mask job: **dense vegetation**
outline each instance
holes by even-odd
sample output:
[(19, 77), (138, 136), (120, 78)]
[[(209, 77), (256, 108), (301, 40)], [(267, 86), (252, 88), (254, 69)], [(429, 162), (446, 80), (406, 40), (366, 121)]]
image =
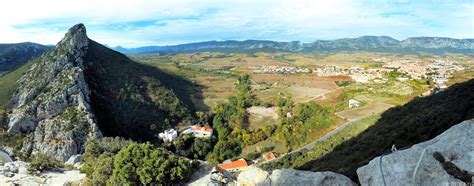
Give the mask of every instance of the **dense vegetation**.
[(190, 124), (192, 121), (190, 111), (187, 107), (190, 107), (189, 95), (184, 94), (189, 90), (183, 90), (184, 87), (192, 87), (192, 83), (186, 80), (163, 72), (155, 68), (134, 62), (125, 56), (90, 40), (89, 48), (85, 57), (86, 65), (85, 78), (92, 91), (91, 98), (91, 103), (94, 113), (97, 118), (99, 126), (106, 136), (120, 136), (139, 141), (152, 141), (157, 140), (156, 135), (163, 130), (174, 126), (179, 123)]
[[(214, 147), (213, 151), (207, 156), (207, 160), (214, 163), (221, 162), (227, 159), (233, 159), (242, 156), (242, 148), (252, 145), (270, 138), (273, 138), (286, 145), (287, 150), (304, 145), (310, 141), (310, 137), (319, 130), (325, 129), (334, 123), (328, 110), (313, 102), (303, 103), (294, 105), (291, 99), (280, 97), (272, 103), (261, 103), (255, 96), (250, 86), (251, 83), (248, 75), (239, 77), (236, 87), (237, 91), (236, 95), (229, 98), (227, 103), (218, 106), (213, 120), (213, 129), (217, 132), (218, 140)], [(281, 119), (277, 125), (265, 125), (252, 131), (247, 128), (249, 115), (246, 109), (253, 105), (270, 104), (274, 106), (278, 106)], [(244, 155), (243, 156), (249, 159), (254, 159), (259, 157), (261, 153), (271, 151), (274, 147), (267, 146)], [(291, 113), (292, 117), (286, 117), (287, 113)]]
[(114, 158), (114, 167), (112, 175), (108, 181), (114, 185), (134, 184), (138, 183), (143, 184), (175, 184), (180, 183), (188, 179), (192, 173), (192, 163), (187, 159), (177, 156), (162, 148), (155, 148), (148, 143), (138, 145), (136, 144), (131, 144), (125, 148), (122, 149)]
[(84, 164), (80, 171), (86, 173), (89, 183), (93, 185), (101, 185), (105, 184), (118, 185), (152, 184), (175, 183), (180, 183), (188, 179), (192, 172), (193, 165), (190, 160), (179, 156), (163, 148), (158, 148), (149, 143), (144, 143), (140, 144), (120, 138), (111, 138), (107, 137), (100, 140), (91, 140), (87, 142), (85, 153), (81, 160)]
[(241, 152), (242, 147), (248, 143), (252, 144), (253, 142), (248, 131), (245, 130), (246, 126), (248, 123), (248, 113), (245, 109), (257, 103), (256, 95), (255, 97), (250, 86), (251, 84), (249, 76), (245, 75), (240, 77), (236, 85), (237, 95), (229, 98), (229, 102), (218, 106), (216, 110), (216, 113), (213, 119), (213, 129), (217, 132), (218, 140), (214, 147), (212, 152), (207, 159), (212, 162), (216, 163), (231, 158), (237, 157)]
[(366, 164), (375, 157), (389, 151), (392, 145), (402, 148), (431, 139), (445, 131), (450, 127), (463, 121), (474, 118), (474, 81), (473, 79), (466, 82), (454, 85), (446, 90), (431, 96), (421, 98), (417, 98), (405, 105), (392, 108), (382, 114), (381, 118), (372, 126), (356, 137), (346, 141), (334, 148), (332, 152), (328, 153), (320, 158), (315, 159), (297, 168), (306, 170), (319, 171), (332, 171), (344, 174), (357, 181), (356, 169)]
[(183, 156), (192, 159), (199, 159), (204, 160), (208, 154), (212, 151), (214, 142), (217, 139), (213, 138), (196, 138), (188, 134), (186, 134), (181, 136), (175, 140), (168, 146), (167, 147), (165, 143), (165, 147), (171, 151), (181, 156)]

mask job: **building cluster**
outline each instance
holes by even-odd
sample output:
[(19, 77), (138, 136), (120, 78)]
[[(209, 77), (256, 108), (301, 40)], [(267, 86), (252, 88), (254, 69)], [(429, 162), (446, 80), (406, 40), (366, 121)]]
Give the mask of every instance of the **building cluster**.
[(318, 76), (324, 77), (327, 76), (338, 76), (343, 75), (350, 76), (355, 82), (364, 83), (374, 79), (381, 79), (386, 72), (396, 71), (404, 73), (408, 75), (408, 77), (402, 77), (397, 79), (400, 81), (405, 81), (409, 79), (415, 79), (430, 78), (437, 83), (438, 87), (442, 87), (446, 84), (443, 83), (456, 72), (464, 70), (464, 67), (457, 62), (452, 60), (440, 59), (436, 59), (429, 61), (421, 61), (418, 59), (393, 59), (382, 57), (373, 60), (384, 64), (380, 67), (363, 68), (359, 67), (342, 67), (335, 65), (324, 66), (312, 69), (300, 67), (282, 66), (268, 66), (250, 67), (257, 73), (312, 73)]
[[(213, 129), (211, 128), (198, 125), (194, 125), (184, 130), (181, 134), (191, 134), (198, 138), (207, 138), (211, 137), (213, 133)], [(177, 131), (174, 129), (168, 129), (158, 135), (160, 139), (161, 139), (166, 142), (171, 142), (179, 136)]]
[(361, 83), (365, 83), (373, 79), (382, 77), (383, 73), (387, 71), (386, 69), (372, 68), (367, 69), (359, 67), (350, 67), (346, 68), (337, 66), (336, 65), (332, 65), (330, 66), (326, 66), (319, 68), (313, 69), (313, 74), (324, 77), (325, 76), (334, 76), (345, 75), (349, 76), (355, 81)]
[(255, 70), (254, 71), (254, 72), (259, 73), (281, 73), (285, 74), (302, 73), (311, 73), (311, 69), (307, 68), (300, 67), (282, 66), (261, 66), (257, 67), (250, 67)]

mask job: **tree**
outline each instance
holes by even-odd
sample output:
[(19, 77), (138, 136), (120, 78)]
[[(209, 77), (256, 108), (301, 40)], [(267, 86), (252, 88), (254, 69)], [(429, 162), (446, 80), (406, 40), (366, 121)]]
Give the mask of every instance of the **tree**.
[(122, 149), (115, 157), (114, 164), (114, 169), (111, 177), (109, 183), (113, 185), (125, 185), (141, 183), (142, 184), (178, 184), (188, 179), (192, 173), (192, 164), (186, 159), (178, 156), (162, 148), (154, 148), (150, 143), (138, 144), (131, 144), (127, 147)]

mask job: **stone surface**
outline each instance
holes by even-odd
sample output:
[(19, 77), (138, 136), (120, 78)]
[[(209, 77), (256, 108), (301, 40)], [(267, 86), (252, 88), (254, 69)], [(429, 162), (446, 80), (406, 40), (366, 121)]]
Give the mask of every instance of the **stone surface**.
[[(319, 172), (303, 171), (291, 169), (278, 169), (271, 172), (267, 172), (255, 166), (250, 166), (244, 169), (239, 173), (237, 177), (237, 181), (229, 184), (230, 185), (267, 185), (269, 186), (280, 185), (284, 186), (289, 185), (356, 185), (349, 178), (343, 175), (331, 172)], [(199, 179), (192, 179), (189, 185), (218, 185), (211, 182), (210, 177), (209, 171), (207, 174), (200, 174)]]
[(213, 168), (213, 166), (207, 162), (203, 161), (197, 160), (199, 162), (199, 166), (198, 167), (193, 174), (190, 179), (188, 185), (193, 185), (197, 186), (202, 185), (218, 185), (216, 184), (211, 183), (210, 178), (210, 173)]
[[(474, 120), (468, 120), (452, 127), (440, 135), (431, 140), (414, 145), (408, 149), (397, 151), (382, 157), (382, 163), (379, 162), (381, 157), (377, 157), (370, 161), (368, 165), (361, 167), (357, 170), (358, 177), (361, 185), (383, 185), (383, 179), (384, 178), (387, 185), (443, 185), (463, 183), (449, 174), (445, 171), (440, 163), (433, 156), (434, 152), (439, 152), (443, 156), (445, 160), (455, 164), (459, 169), (474, 173)], [(413, 176), (418, 162), (420, 162), (415, 176)], [(380, 167), (382, 167), (384, 177), (382, 177)]]
[(317, 172), (305, 171), (289, 169), (283, 169), (281, 170), (275, 170), (272, 172), (270, 177), (272, 186), (280, 185), (284, 186), (289, 185), (356, 185), (349, 178), (343, 175), (331, 172)]
[(84, 145), (88, 138), (100, 138), (101, 134), (96, 123), (90, 107), (90, 91), (84, 79), (84, 74), (83, 57), (86, 53), (89, 41), (84, 25), (79, 24), (72, 27), (69, 31), (53, 50), (42, 55), (32, 66), (29, 70), (19, 81), (19, 87), (14, 97), (13, 108), (12, 113), (9, 115), (8, 132), (13, 134), (22, 133), (28, 134), (24, 141), (22, 151), (28, 154), (35, 153), (45, 153), (50, 154), (60, 160), (64, 161), (68, 160), (70, 156), (84, 152)]
[(266, 185), (271, 183), (269, 173), (255, 166), (250, 166), (245, 168), (244, 168), (237, 178), (237, 183), (240, 185), (250, 185), (261, 184)]
[(81, 154), (77, 154), (72, 156), (65, 162), (65, 164), (69, 164), (73, 165), (80, 162), (81, 160), (82, 155)]

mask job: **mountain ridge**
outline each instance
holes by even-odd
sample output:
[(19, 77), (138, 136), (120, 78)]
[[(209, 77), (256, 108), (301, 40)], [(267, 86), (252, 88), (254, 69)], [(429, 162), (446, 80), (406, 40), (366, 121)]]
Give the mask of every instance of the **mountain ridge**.
[(402, 40), (398, 40), (388, 36), (363, 36), (355, 38), (344, 38), (332, 40), (318, 40), (308, 43), (303, 43), (299, 41), (282, 42), (267, 40), (249, 40), (239, 41), (235, 40), (215, 41), (207, 41), (175, 45), (155, 46), (148, 46), (133, 48), (126, 48), (119, 46), (111, 48), (123, 53), (135, 54), (142, 53), (168, 53), (191, 52), (213, 51), (228, 52), (270, 52), (274, 51), (281, 52), (309, 53), (328, 52), (351, 51), (382, 52), (407, 53), (431, 53), (435, 54), (450, 53), (456, 53), (474, 55), (474, 39), (457, 39), (445, 37), (412, 37)]
[(35, 43), (29, 42), (23, 42), (21, 43), (12, 43), (0, 44), (0, 75), (14, 70), (18, 68), (24, 64), (32, 58), (37, 57), (51, 48), (51, 47)]

